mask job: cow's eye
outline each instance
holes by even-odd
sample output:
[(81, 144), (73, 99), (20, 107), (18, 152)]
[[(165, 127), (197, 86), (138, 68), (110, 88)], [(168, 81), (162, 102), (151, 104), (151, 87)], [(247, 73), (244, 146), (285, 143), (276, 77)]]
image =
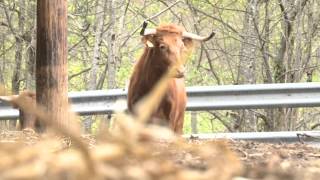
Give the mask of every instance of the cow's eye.
[(165, 51), (167, 48), (165, 44), (160, 44), (159, 47), (162, 51)]
[(187, 45), (191, 43), (192, 43), (192, 39), (190, 38), (183, 38), (182, 40), (185, 45)]

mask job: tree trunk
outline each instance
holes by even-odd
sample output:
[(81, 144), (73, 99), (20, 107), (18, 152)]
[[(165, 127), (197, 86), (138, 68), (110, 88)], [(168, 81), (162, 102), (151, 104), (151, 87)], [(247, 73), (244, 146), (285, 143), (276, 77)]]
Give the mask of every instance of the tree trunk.
[[(18, 30), (17, 30), (19, 35), (15, 38), (16, 51), (15, 54), (15, 68), (13, 69), (12, 86), (12, 94), (18, 94), (20, 89), (21, 78), (22, 64), (23, 42), (22, 36), (20, 36), (24, 33), (25, 15), (25, 0), (20, 0), (19, 2), (18, 21)], [(9, 121), (9, 129), (12, 130), (16, 129), (16, 125), (17, 121), (16, 120), (13, 120)]]
[[(101, 56), (101, 52), (100, 54), (101, 48), (102, 40), (104, 28), (105, 14), (106, 5), (107, 1), (101, 0), (97, 0), (96, 5), (96, 11), (95, 32), (95, 40), (93, 52), (92, 64), (92, 68), (91, 68), (89, 80), (88, 85), (88, 89), (90, 90), (94, 90), (98, 89), (98, 86), (97, 81), (99, 69), (99, 64), (98, 66)], [(89, 133), (91, 133), (93, 116), (89, 116), (84, 119), (84, 132)]]
[(107, 4), (107, 8), (109, 20), (109, 27), (107, 35), (107, 41), (106, 41), (108, 49), (108, 60), (99, 81), (98, 88), (102, 89), (105, 80), (107, 77), (107, 87), (108, 89), (112, 89), (116, 88), (116, 68), (117, 70), (116, 63), (116, 55), (115, 57), (116, 50), (115, 52), (116, 46), (116, 27), (115, 23), (116, 13), (116, 6), (122, 5), (118, 2), (113, 0), (109, 0)]
[[(5, 57), (6, 59), (5, 53), (1, 53), (0, 59), (4, 59), (0, 62), (0, 85), (3, 85), (4, 87), (5, 83), (5, 76), (4, 72), (5, 66)], [(1, 42), (0, 49), (1, 47), (1, 52), (5, 51), (6, 47), (5, 49), (5, 44), (4, 35), (2, 35), (1, 38)]]
[[(36, 54), (37, 31), (36, 13), (31, 13), (29, 16), (30, 20), (31, 19), (33, 20), (31, 21), (33, 26), (29, 27), (29, 30), (30, 34), (28, 34), (28, 46), (27, 50), (25, 63), (26, 69), (25, 73), (26, 85), (26, 89), (31, 90), (29, 91), (35, 92), (36, 86), (35, 87), (35, 82)], [(34, 12), (36, 8), (37, 7), (32, 6), (28, 6), (28, 11)]]
[(26, 89), (33, 91), (35, 90), (35, 75), (36, 57), (36, 28), (35, 28), (31, 30), (31, 39), (29, 48), (27, 50), (26, 67), (27, 70), (26, 71), (25, 78), (26, 76)]
[[(301, 68), (307, 68), (309, 65), (311, 61), (312, 53), (312, 48), (314, 43), (313, 39), (317, 30), (317, 23), (319, 22), (320, 18), (320, 17), (316, 18), (314, 18), (315, 14), (314, 12), (315, 12), (314, 8), (311, 3), (308, 5), (307, 16), (307, 31), (306, 54), (304, 58), (305, 60), (301, 66), (303, 67)], [(314, 69), (312, 68), (306, 71), (307, 78), (307, 82), (312, 82), (312, 74)], [(300, 77), (299, 75), (298, 79), (301, 80), (303, 76), (303, 73), (300, 73)]]
[[(5, 86), (5, 73), (4, 75), (5, 63), (6, 55), (5, 53), (1, 53), (0, 59), (2, 59), (4, 60), (0, 61), (0, 91), (1, 91), (2, 86), (6, 87)], [(0, 46), (1, 52), (4, 52), (6, 48), (5, 47), (5, 35), (2, 35), (1, 38), (1, 44)], [(0, 129), (6, 129), (6, 121), (0, 121)], [(2, 93), (4, 92), (1, 92), (0, 93)], [(4, 94), (1, 94), (2, 95)]]
[[(262, 72), (266, 72), (264, 73), (266, 74), (262, 74), (263, 77), (263, 81), (266, 83), (273, 83), (272, 73), (270, 65), (270, 59), (269, 55), (270, 49), (269, 45), (270, 43), (270, 32), (271, 34), (270, 25), (271, 19), (269, 7), (270, 3), (269, 1), (265, 1), (265, 11), (264, 30), (264, 35), (263, 33), (264, 42), (261, 38), (260, 42), (262, 51), (263, 64), (262, 65)], [(256, 31), (258, 31), (259, 30), (257, 28)], [(256, 21), (258, 21), (257, 18)], [(256, 32), (258, 33), (260, 32)], [(265, 71), (264, 70), (265, 68)]]
[(115, 24), (116, 12), (116, 2), (117, 1), (111, 0), (107, 2), (107, 8), (109, 20), (109, 27), (107, 35), (107, 41), (106, 41), (108, 49), (108, 60), (99, 81), (98, 86), (99, 89), (102, 89), (104, 84), (105, 79), (107, 78), (107, 87), (108, 89), (112, 89), (116, 88), (116, 58), (115, 54), (116, 40), (116, 34), (115, 30), (116, 28)]
[[(270, 32), (271, 34), (270, 27), (270, 14), (269, 7), (270, 3), (269, 1), (265, 1), (265, 24), (264, 39), (265, 41), (262, 48), (263, 48), (263, 59), (264, 61), (262, 65), (262, 70), (266, 69), (265, 74), (266, 75), (263, 75), (265, 84), (266, 83), (273, 83), (271, 68), (269, 63), (270, 59), (268, 54), (269, 54), (270, 49), (269, 45), (270, 41)], [(265, 121), (263, 126), (263, 130), (265, 131), (269, 131), (273, 130), (273, 124), (275, 116), (274, 117), (275, 114), (274, 109), (265, 109), (266, 115)]]
[[(239, 84), (256, 84), (256, 57), (257, 51), (256, 47), (258, 43), (257, 39), (258, 40), (255, 28), (255, 19), (257, 19), (259, 8), (258, 0), (248, 0), (247, 5), (246, 12), (243, 25), (243, 34), (248, 35), (243, 41), (241, 45), (239, 65)], [(245, 119), (245, 126), (243, 130), (248, 131), (257, 131), (257, 126), (255, 114), (251, 111), (244, 110), (237, 112), (241, 114), (241, 119)]]
[(108, 38), (107, 36), (108, 42), (108, 73), (107, 77), (108, 79), (108, 83), (107, 85), (108, 89), (112, 89), (116, 88), (116, 67), (115, 48), (115, 37), (116, 35), (114, 29), (115, 31), (115, 20), (116, 16), (115, 14), (116, 12), (114, 7), (115, 1), (116, 0), (110, 0), (108, 4), (109, 21), (109, 25)]
[(96, 9), (96, 17), (95, 28), (96, 26), (95, 33), (95, 40), (93, 52), (92, 66), (89, 80), (88, 89), (91, 90), (96, 90), (97, 88), (97, 77), (99, 68), (98, 64), (100, 59), (100, 50), (102, 39), (104, 23), (105, 15), (105, 10), (106, 2), (108, 1), (101, 0), (97, 0)]
[[(280, 46), (275, 62), (275, 79), (274, 77), (276, 83), (295, 82), (297, 81), (296, 77), (295, 66), (293, 65), (298, 65), (301, 58), (300, 55), (294, 56), (294, 49), (297, 36), (294, 36), (293, 31), (295, 22), (299, 29), (299, 25), (301, 20), (299, 20), (299, 16), (301, 16), (301, 12), (305, 6), (308, 0), (304, 0), (292, 1), (294, 0), (286, 1), (278, 0), (280, 9), (282, 13), (282, 27), (281, 40)], [(296, 119), (293, 119), (297, 114), (294, 109), (288, 109), (280, 108), (276, 111), (274, 127), (275, 130), (288, 130), (293, 127), (290, 125), (295, 123)], [(299, 50), (299, 43), (298, 45), (296, 50), (300, 51)], [(300, 59), (294, 59), (294, 57), (298, 58)], [(298, 39), (299, 37), (299, 31), (298, 34)]]
[[(43, 106), (51, 115), (53, 120), (61, 126), (69, 124), (67, 116), (68, 106), (68, 99), (67, 95), (68, 89), (67, 62), (67, 0), (37, 0), (37, 34), (36, 67), (36, 88), (37, 104)], [(40, 122), (39, 130), (44, 130), (45, 126)]]
[(17, 94), (19, 93), (21, 77), (21, 73), (22, 55), (23, 43), (21, 39), (20, 38), (16, 38), (15, 44), (16, 44), (15, 61), (15, 66), (13, 70), (12, 83), (12, 94)]
[[(12, 83), (12, 94), (19, 94), (20, 85), (21, 79), (21, 72), (22, 56), (23, 42), (20, 38), (16, 37), (16, 41), (15, 42), (16, 46), (15, 59), (15, 66), (13, 70)], [(14, 130), (16, 129), (17, 121), (18, 120), (10, 120), (9, 123), (9, 130)], [(21, 23), (20, 24), (21, 19), (19, 17), (19, 27)]]

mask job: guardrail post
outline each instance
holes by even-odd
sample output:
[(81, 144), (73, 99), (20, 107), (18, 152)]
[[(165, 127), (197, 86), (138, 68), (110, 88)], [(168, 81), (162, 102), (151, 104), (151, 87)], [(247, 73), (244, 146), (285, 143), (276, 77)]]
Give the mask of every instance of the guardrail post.
[(196, 111), (192, 111), (191, 114), (191, 128), (192, 134), (197, 134), (198, 132), (197, 123), (198, 125), (197, 118), (197, 112)]
[(89, 116), (91, 117), (85, 117), (83, 121), (83, 128), (85, 133), (91, 133), (92, 131), (91, 132), (92, 128), (92, 121), (93, 117)]
[(107, 116), (106, 124), (107, 128), (110, 128), (111, 124), (112, 114), (110, 113), (108, 113)]

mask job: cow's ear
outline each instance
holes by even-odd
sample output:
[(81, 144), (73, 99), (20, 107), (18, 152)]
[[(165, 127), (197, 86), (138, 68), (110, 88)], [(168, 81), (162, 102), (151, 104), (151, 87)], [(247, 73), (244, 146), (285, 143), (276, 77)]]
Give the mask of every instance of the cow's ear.
[(151, 41), (147, 40), (146, 43), (147, 47), (152, 48), (154, 47), (153, 43)]
[(194, 44), (192, 39), (190, 38), (184, 38), (182, 39), (184, 44), (184, 45), (188, 50), (193, 48), (193, 46)]
[(144, 36), (142, 39), (142, 41), (146, 46), (150, 48), (154, 47), (154, 44), (153, 35), (147, 35), (148, 36)]

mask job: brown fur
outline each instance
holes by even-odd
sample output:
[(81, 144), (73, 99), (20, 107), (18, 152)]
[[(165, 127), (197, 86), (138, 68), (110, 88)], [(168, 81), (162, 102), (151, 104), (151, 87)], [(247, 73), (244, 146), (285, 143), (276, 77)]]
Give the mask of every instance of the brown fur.
[[(144, 96), (149, 93), (161, 76), (167, 71), (169, 67), (177, 65), (179, 66), (184, 64), (185, 55), (192, 47), (192, 39), (183, 39), (181, 35), (184, 29), (175, 25), (164, 25), (157, 28), (157, 34), (145, 36), (142, 41), (146, 44), (147, 40), (152, 43), (154, 47), (150, 47), (146, 46), (142, 55), (134, 68), (134, 70), (130, 80), (128, 91), (128, 109), (132, 112), (135, 104)], [(185, 88), (184, 79), (178, 74), (181, 72), (177, 72), (177, 76), (170, 79), (169, 86), (165, 95), (157, 110), (152, 115), (150, 122), (155, 123), (156, 120), (161, 120), (161, 124), (168, 124), (171, 129), (178, 134), (182, 133), (184, 119), (184, 115), (187, 99)]]
[(35, 129), (36, 127), (36, 118), (33, 112), (27, 112), (23, 111), (21, 106), (20, 105), (21, 102), (23, 101), (27, 102), (30, 106), (35, 106), (36, 104), (36, 95), (34, 92), (28, 91), (24, 91), (19, 94), (20, 95), (14, 96), (12, 96), (9, 101), (15, 109), (19, 109), (20, 112), (19, 117), (19, 128), (17, 129), (23, 129), (28, 128)]

